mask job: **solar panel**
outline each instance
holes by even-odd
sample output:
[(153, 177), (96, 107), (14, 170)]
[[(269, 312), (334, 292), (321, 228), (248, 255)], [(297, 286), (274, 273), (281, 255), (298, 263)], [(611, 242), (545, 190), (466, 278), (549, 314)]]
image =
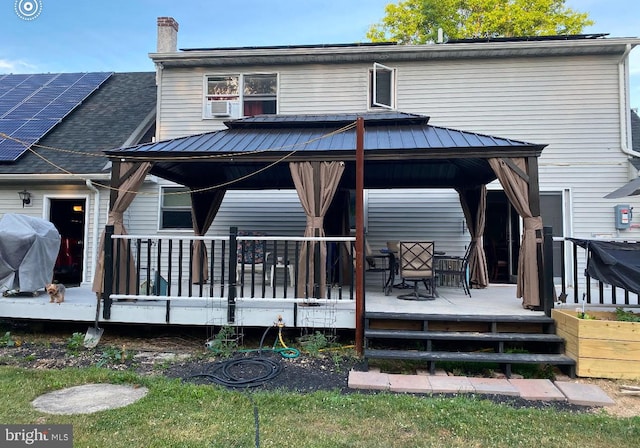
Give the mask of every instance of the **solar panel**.
[(24, 145), (11, 140), (3, 139), (5, 140), (0, 140), (0, 154), (3, 154), (7, 159), (12, 161), (18, 158), (26, 149)]
[(0, 132), (20, 141), (9, 139), (0, 138), (0, 162), (13, 162), (33, 144), (38, 141), (112, 75), (112, 72), (93, 72), (89, 73), (35, 74), (0, 75)]

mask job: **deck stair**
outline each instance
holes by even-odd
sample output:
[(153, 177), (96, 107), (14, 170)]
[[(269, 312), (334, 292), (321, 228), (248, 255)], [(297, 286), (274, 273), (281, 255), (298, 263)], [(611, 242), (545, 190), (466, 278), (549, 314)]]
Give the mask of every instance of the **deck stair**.
[(498, 364), (507, 377), (511, 377), (512, 364), (547, 364), (563, 368), (571, 377), (575, 377), (575, 361), (564, 354), (564, 340), (555, 334), (555, 324), (552, 318), (542, 315), (523, 316), (519, 315), (462, 315), (365, 312), (364, 356), (367, 361), (373, 359), (413, 360), (427, 363), (430, 373), (435, 374), (436, 364), (444, 362), (475, 363), (489, 363)]

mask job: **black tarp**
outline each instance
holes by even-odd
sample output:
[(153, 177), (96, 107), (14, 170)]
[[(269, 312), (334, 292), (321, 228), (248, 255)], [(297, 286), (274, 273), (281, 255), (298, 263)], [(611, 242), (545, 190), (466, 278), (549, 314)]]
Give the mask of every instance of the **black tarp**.
[(587, 263), (586, 274), (595, 279), (607, 284), (640, 294), (640, 242), (617, 242), (569, 238), (567, 239), (590, 251)]

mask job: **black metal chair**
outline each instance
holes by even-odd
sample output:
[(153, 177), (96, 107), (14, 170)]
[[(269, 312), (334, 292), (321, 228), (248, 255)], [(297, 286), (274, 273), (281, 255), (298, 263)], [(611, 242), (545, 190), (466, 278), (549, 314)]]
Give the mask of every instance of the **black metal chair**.
[[(399, 244), (399, 274), (403, 281), (409, 281), (414, 282), (413, 292), (397, 296), (399, 299), (418, 300), (434, 300), (436, 296), (435, 271), (434, 268), (434, 242), (405, 242), (401, 241)], [(421, 281), (429, 294), (418, 291), (418, 285)]]
[(469, 274), (468, 267), (470, 255), (476, 242), (472, 241), (467, 248), (464, 256), (462, 257), (449, 256), (437, 257), (436, 276), (439, 277), (441, 287), (445, 279), (448, 282), (453, 282), (458, 285), (462, 285), (465, 295), (471, 297), (469, 281)]
[(366, 270), (368, 272), (377, 272), (381, 273), (382, 279), (382, 287), (386, 294), (386, 287), (387, 273), (390, 269), (389, 264), (389, 256), (385, 254), (374, 254), (367, 240), (365, 238), (364, 243), (365, 250)]

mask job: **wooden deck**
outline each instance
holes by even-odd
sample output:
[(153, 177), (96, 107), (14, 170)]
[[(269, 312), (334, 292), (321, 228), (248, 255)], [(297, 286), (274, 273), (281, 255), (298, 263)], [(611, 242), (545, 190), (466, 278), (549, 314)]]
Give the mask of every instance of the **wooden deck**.
[[(366, 291), (365, 307), (367, 312), (383, 312), (496, 315), (540, 315), (541, 313), (523, 309), (520, 300), (515, 298), (515, 285), (494, 285), (482, 290), (472, 290), (472, 297), (465, 296), (461, 288), (439, 287), (437, 299), (428, 301), (399, 300), (396, 296), (407, 291), (394, 288), (391, 295), (385, 296), (380, 287), (370, 281)], [(235, 326), (271, 326), (280, 314), (288, 326), (297, 327), (330, 328), (355, 328), (355, 301), (346, 299), (349, 294), (343, 294), (343, 300), (338, 299), (338, 291), (332, 291), (332, 300), (314, 300), (294, 299), (294, 288), (288, 288), (286, 297), (264, 298), (239, 297), (236, 302)], [(209, 326), (227, 324), (227, 299), (223, 295), (208, 297), (209, 289), (205, 287), (201, 298), (199, 288), (194, 287), (193, 297), (155, 297), (133, 301), (115, 300), (112, 305), (110, 320), (106, 321), (100, 315), (100, 322)], [(67, 288), (65, 302), (61, 304), (51, 304), (47, 295), (42, 291), (39, 296), (12, 296), (0, 298), (0, 318), (93, 322), (96, 311), (96, 297), (89, 285)], [(220, 293), (220, 287), (214, 286), (213, 291)]]

